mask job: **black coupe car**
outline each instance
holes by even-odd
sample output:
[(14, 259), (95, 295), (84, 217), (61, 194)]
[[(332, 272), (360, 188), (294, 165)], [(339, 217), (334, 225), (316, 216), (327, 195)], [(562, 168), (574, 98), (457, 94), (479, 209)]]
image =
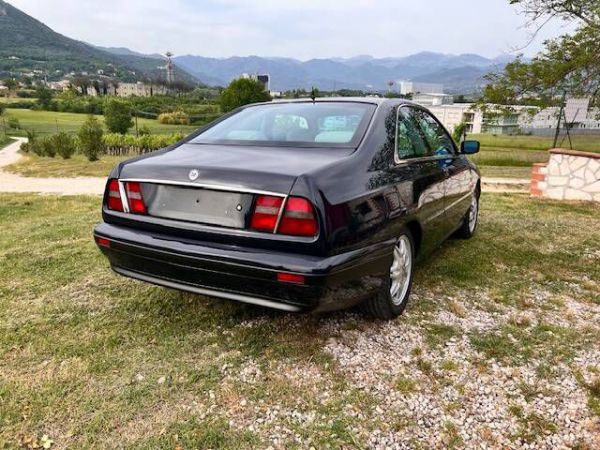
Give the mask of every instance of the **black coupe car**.
[(363, 301), (367, 311), (380, 319), (391, 319), (403, 312), (410, 294), (414, 263), (454, 234), (467, 239), (475, 232), (481, 187), (479, 171), (465, 155), (479, 151), (478, 141), (464, 141), (459, 149), (439, 121), (428, 110), (404, 100), (368, 98), (271, 102), (246, 106), (226, 115), (169, 148), (123, 162), (113, 169), (106, 187), (102, 211), (103, 221), (94, 230), (95, 241), (109, 260), (114, 271), (125, 276), (171, 288), (290, 311), (324, 311), (350, 307)]

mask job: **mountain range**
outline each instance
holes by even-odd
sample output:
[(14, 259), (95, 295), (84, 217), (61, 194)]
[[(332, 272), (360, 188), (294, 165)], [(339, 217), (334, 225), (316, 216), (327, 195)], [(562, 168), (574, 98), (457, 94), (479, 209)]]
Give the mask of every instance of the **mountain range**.
[(484, 85), (483, 75), (492, 71), (501, 70), (512, 58), (506, 56), (490, 59), (474, 54), (451, 55), (431, 52), (422, 52), (410, 56), (393, 58), (376, 58), (369, 56), (359, 56), (351, 58), (312, 59), (307, 61), (285, 58), (251, 56), (220, 59), (189, 55), (175, 57), (174, 61), (181, 67), (207, 84), (227, 85), (232, 79), (239, 77), (243, 73), (268, 73), (271, 77), (271, 89), (276, 91), (303, 88), (309, 90), (313, 87), (328, 91), (338, 89), (374, 90), (380, 91), (387, 90), (387, 81), (409, 80), (444, 84), (449, 93), (470, 93)]
[[(295, 89), (309, 90), (313, 87), (323, 90), (344, 89), (386, 91), (388, 81), (409, 80), (444, 84), (448, 93), (467, 94), (480, 89), (484, 84), (483, 76), (487, 73), (500, 70), (511, 60), (511, 56), (488, 58), (474, 54), (453, 55), (430, 52), (421, 52), (410, 56), (400, 57), (376, 58), (367, 55), (345, 58), (314, 59), (303, 61), (291, 58), (254, 56), (222, 58), (214, 58), (192, 55), (178, 56), (174, 58), (176, 78), (182, 81), (224, 86), (242, 74), (268, 73), (271, 77), (271, 90), (281, 91)], [(122, 47), (100, 47), (71, 39), (56, 32), (37, 20), (2, 0), (0, 0), (0, 77), (21, 72), (36, 71), (54, 79), (71, 72), (87, 72), (93, 75), (100, 70), (124, 81), (165, 78), (164, 58), (157, 54), (147, 55)]]

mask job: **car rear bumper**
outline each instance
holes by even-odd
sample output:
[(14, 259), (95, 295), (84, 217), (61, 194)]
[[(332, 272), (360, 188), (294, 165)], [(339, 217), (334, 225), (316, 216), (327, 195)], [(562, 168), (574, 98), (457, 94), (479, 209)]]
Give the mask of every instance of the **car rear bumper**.
[[(379, 288), (391, 265), (393, 244), (389, 242), (380, 243), (361, 249), (328, 257), (284, 253), (276, 251), (185, 240), (176, 240), (170, 236), (102, 223), (93, 230), (96, 241), (100, 238), (109, 241), (98, 247), (107, 256), (114, 271), (122, 275), (166, 287), (214, 297), (233, 300), (288, 311), (322, 311), (346, 308), (352, 306), (371, 295)], [(278, 281), (277, 276), (281, 273), (304, 276), (303, 284)]]

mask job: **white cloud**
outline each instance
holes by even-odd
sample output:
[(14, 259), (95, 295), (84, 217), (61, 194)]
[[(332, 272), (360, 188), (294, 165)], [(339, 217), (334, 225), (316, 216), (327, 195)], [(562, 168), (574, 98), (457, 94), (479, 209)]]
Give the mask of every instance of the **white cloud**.
[[(478, 53), (489, 56), (505, 53), (528, 42), (528, 31), (522, 26), (525, 21), (505, 0), (455, 0), (451, 2), (435, 0), (346, 0), (342, 1), (324, 0), (257, 0), (253, 2), (244, 0), (104, 0), (100, 2), (84, 0), (8, 0), (15, 6), (47, 24), (56, 31), (73, 38), (105, 46), (122, 46), (148, 53), (163, 52), (169, 48), (177, 54), (197, 54), (207, 56), (262, 55), (307, 58), (371, 54), (375, 56), (399, 56), (425, 50), (453, 53)], [(564, 31), (558, 23), (550, 24), (526, 52), (531, 54), (539, 49), (543, 39)]]

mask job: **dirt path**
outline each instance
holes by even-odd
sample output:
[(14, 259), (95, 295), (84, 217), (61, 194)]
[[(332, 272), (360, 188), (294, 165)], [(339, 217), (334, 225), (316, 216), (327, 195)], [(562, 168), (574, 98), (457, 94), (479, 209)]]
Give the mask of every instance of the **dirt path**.
[(2, 168), (17, 162), (22, 157), (18, 152), (22, 143), (26, 142), (26, 138), (17, 138), (16, 142), (6, 147), (0, 151), (0, 192), (41, 193), (48, 194), (71, 195), (102, 195), (106, 182), (106, 178), (88, 177), (66, 178), (41, 178), (25, 177), (3, 171)]
[[(26, 138), (15, 138), (18, 140), (0, 151), (0, 192), (22, 192), (68, 195), (102, 195), (104, 191), (106, 178), (90, 177), (62, 178), (41, 178), (25, 177), (3, 171), (2, 168), (17, 162), (22, 157), (18, 152), (22, 143), (26, 142)], [(483, 192), (512, 193), (525, 193), (529, 191), (530, 180), (522, 179), (483, 177)]]

